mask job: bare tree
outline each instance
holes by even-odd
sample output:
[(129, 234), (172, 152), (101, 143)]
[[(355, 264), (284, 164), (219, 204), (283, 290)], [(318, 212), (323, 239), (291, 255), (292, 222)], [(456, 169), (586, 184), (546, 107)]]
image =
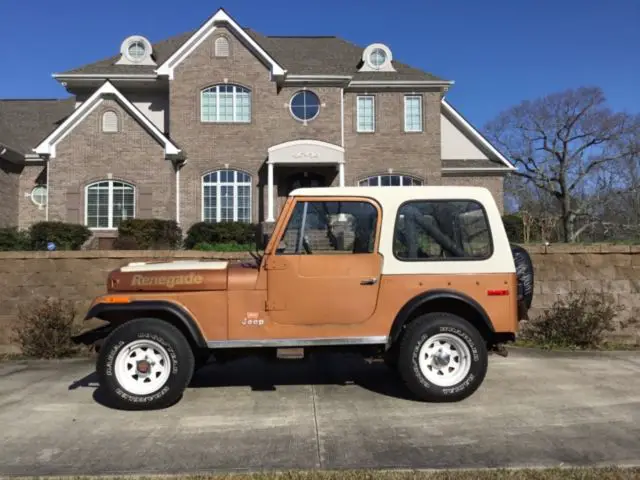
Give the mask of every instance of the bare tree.
[[(617, 185), (615, 165), (622, 161), (633, 159), (637, 152), (637, 143), (632, 140), (640, 128), (640, 117), (621, 112), (613, 112), (607, 107), (604, 93), (598, 87), (585, 87), (552, 94), (532, 101), (526, 101), (503, 112), (486, 126), (485, 131), (495, 144), (507, 154), (519, 169), (515, 174), (537, 190), (545, 193), (555, 200), (562, 226), (562, 235), (565, 242), (573, 242), (590, 223), (583, 220), (593, 215), (593, 208), (602, 208), (602, 203), (613, 200), (602, 195), (605, 185), (609, 193), (611, 187)], [(579, 218), (580, 228), (575, 227)]]

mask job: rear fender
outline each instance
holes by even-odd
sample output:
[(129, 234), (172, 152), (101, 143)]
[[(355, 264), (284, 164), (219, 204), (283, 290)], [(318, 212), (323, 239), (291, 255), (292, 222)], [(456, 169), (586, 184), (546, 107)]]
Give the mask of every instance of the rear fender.
[[(437, 289), (428, 291), (415, 296), (404, 305), (395, 317), (389, 336), (389, 343), (393, 344), (398, 340), (407, 324), (417, 316), (432, 311), (446, 311), (457, 314), (464, 313), (463, 317), (467, 317), (481, 333), (485, 339), (489, 339), (495, 332), (491, 320), (483, 307), (475, 300), (462, 292), (445, 289)], [(443, 303), (448, 304), (444, 309)]]
[(171, 302), (159, 300), (142, 300), (125, 303), (102, 303), (98, 300), (89, 310), (85, 316), (85, 320), (96, 318), (110, 323), (97, 327), (81, 333), (73, 337), (74, 342), (88, 345), (104, 339), (117, 326), (129, 320), (136, 318), (158, 318), (171, 323), (181, 330), (191, 344), (200, 348), (207, 348), (206, 341), (197, 323), (188, 311), (179, 305)]

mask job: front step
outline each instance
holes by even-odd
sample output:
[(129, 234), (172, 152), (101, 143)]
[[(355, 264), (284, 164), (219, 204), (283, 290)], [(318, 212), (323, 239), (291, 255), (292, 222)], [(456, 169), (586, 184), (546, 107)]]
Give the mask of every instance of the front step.
[(278, 348), (275, 356), (279, 359), (304, 359), (304, 348), (299, 347), (297, 348)]

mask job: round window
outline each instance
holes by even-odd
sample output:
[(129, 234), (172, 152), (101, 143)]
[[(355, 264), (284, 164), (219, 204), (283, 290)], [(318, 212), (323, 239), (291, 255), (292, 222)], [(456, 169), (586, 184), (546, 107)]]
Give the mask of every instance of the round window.
[(380, 48), (375, 48), (371, 53), (369, 58), (371, 65), (375, 68), (379, 68), (385, 63), (387, 56), (384, 50)]
[(140, 61), (145, 58), (146, 50), (145, 44), (141, 41), (136, 40), (132, 42), (129, 46), (127, 51), (130, 58), (134, 61)]
[(47, 201), (47, 186), (37, 186), (32, 190), (30, 198), (34, 204), (40, 207), (46, 205)]
[(297, 119), (301, 121), (308, 121), (314, 119), (319, 114), (320, 106), (320, 101), (318, 96), (311, 91), (304, 90), (298, 92), (291, 97), (290, 107), (292, 115)]

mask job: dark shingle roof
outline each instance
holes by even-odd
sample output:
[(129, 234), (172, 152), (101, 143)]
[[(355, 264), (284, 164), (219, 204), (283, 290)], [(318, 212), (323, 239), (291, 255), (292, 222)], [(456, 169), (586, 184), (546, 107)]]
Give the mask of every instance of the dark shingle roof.
[[(66, 74), (92, 73), (90, 74), (119, 73), (125, 74), (130, 73), (136, 73), (140, 74), (147, 73), (153, 73), (157, 66), (151, 65), (114, 65), (120, 58), (120, 53), (108, 58), (64, 72)], [(190, 31), (153, 44), (153, 57), (158, 65), (162, 64), (192, 36), (195, 31)]]
[[(354, 75), (357, 80), (443, 80), (434, 75), (394, 60), (393, 62), (396, 72), (357, 72), (364, 47), (355, 44), (334, 36), (316, 36), (312, 37), (298, 36), (266, 36), (248, 28), (243, 29), (271, 56), (284, 68), (292, 74), (335, 75)], [(158, 66), (114, 65), (120, 59), (120, 54), (63, 73), (67, 74), (90, 73), (96, 74), (113, 73), (152, 73)], [(162, 64), (190, 38), (195, 31), (190, 31), (157, 43), (153, 44), (153, 55), (157, 65)]]
[(442, 167), (445, 168), (498, 168), (502, 167), (506, 170), (509, 170), (507, 166), (497, 160), (471, 159), (442, 159)]
[(71, 97), (66, 99), (6, 100), (0, 100), (0, 143), (9, 147), (13, 150), (24, 155), (30, 153), (33, 148), (59, 125), (69, 115), (73, 112), (75, 104), (75, 98)]

